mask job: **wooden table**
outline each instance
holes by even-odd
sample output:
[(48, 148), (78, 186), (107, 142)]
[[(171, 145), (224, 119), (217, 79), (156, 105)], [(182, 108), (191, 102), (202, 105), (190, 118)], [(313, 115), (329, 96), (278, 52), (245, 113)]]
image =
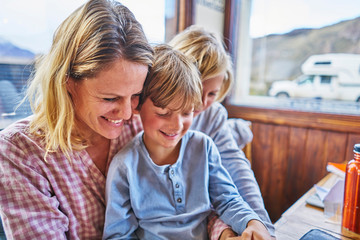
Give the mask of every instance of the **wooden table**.
[[(319, 229), (324, 231), (340, 239), (354, 239), (341, 235), (341, 227), (340, 223), (336, 223), (327, 221), (322, 208), (315, 207), (310, 205), (305, 202), (310, 196), (316, 192), (315, 188), (313, 187), (287, 210), (283, 213), (280, 219), (275, 223), (276, 239), (279, 240), (297, 240), (301, 238), (307, 232), (312, 229)], [(317, 184), (324, 187), (329, 188), (333, 186), (339, 178), (337, 175), (330, 173)]]

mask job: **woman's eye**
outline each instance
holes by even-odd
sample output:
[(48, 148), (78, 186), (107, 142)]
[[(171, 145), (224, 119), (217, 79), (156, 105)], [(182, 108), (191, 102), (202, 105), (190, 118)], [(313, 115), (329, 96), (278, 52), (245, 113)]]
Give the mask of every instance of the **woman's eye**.
[(141, 93), (132, 95), (133, 100), (135, 98), (139, 98), (140, 96), (140, 94)]
[(109, 102), (113, 102), (117, 100), (117, 98), (104, 98), (102, 99)]
[(218, 93), (210, 92), (208, 95), (211, 97), (215, 97), (217, 94)]

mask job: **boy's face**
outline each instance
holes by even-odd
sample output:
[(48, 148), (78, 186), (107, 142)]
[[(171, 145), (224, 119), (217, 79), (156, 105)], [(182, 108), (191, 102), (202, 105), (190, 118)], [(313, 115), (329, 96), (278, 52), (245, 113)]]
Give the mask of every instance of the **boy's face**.
[(226, 73), (222, 73), (214, 77), (208, 79), (202, 82), (203, 89), (202, 96), (202, 101), (203, 103), (201, 109), (199, 109), (194, 113), (195, 115), (196, 116), (207, 109), (208, 108), (214, 103), (217, 98), (224, 80), (225, 74)]
[(153, 103), (149, 97), (141, 107), (140, 114), (145, 134), (144, 135), (144, 141), (148, 150), (149, 148), (153, 151), (158, 149), (161, 150), (170, 150), (175, 148), (192, 124), (193, 116), (193, 109), (185, 110), (174, 111), (170, 109), (176, 109), (178, 106), (171, 104), (165, 108), (156, 107)]

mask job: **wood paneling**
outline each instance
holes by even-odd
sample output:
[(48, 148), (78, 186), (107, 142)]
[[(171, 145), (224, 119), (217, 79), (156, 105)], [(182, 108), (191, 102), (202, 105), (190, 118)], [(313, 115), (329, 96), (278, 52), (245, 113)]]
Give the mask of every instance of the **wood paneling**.
[(178, 19), (179, 19), (178, 24), (178, 32), (180, 32), (182, 31), (194, 23), (194, 19), (195, 15), (194, 13), (195, 5), (194, 7), (195, 1), (191, 0), (177, 0), (178, 8), (179, 6)]
[(266, 109), (226, 105), (229, 113), (229, 118), (240, 118), (248, 120), (252, 122), (252, 129), (254, 137), (251, 144), (252, 166), (263, 196), (265, 205), (273, 222), (276, 221), (286, 209), (290, 207), (293, 203), (316, 183), (326, 175), (326, 166), (328, 162), (344, 162), (352, 159), (353, 155), (352, 150), (355, 143), (360, 143), (360, 116), (348, 116), (328, 114)]
[(307, 138), (307, 130), (302, 128), (294, 127), (290, 127), (287, 159), (288, 167), (286, 173), (286, 178), (285, 199), (286, 197), (284, 208), (288, 208), (292, 202), (296, 201), (300, 193), (303, 194), (307, 190), (303, 190), (304, 186), (304, 179), (306, 175), (308, 164), (305, 160), (305, 145)]

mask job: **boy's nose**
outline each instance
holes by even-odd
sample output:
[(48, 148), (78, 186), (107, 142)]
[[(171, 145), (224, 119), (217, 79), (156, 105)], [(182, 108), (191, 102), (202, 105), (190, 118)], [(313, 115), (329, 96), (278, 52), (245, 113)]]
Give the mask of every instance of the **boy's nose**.
[(174, 114), (171, 120), (171, 128), (172, 126), (173, 130), (177, 130), (181, 129), (182, 125), (181, 115), (179, 114)]

